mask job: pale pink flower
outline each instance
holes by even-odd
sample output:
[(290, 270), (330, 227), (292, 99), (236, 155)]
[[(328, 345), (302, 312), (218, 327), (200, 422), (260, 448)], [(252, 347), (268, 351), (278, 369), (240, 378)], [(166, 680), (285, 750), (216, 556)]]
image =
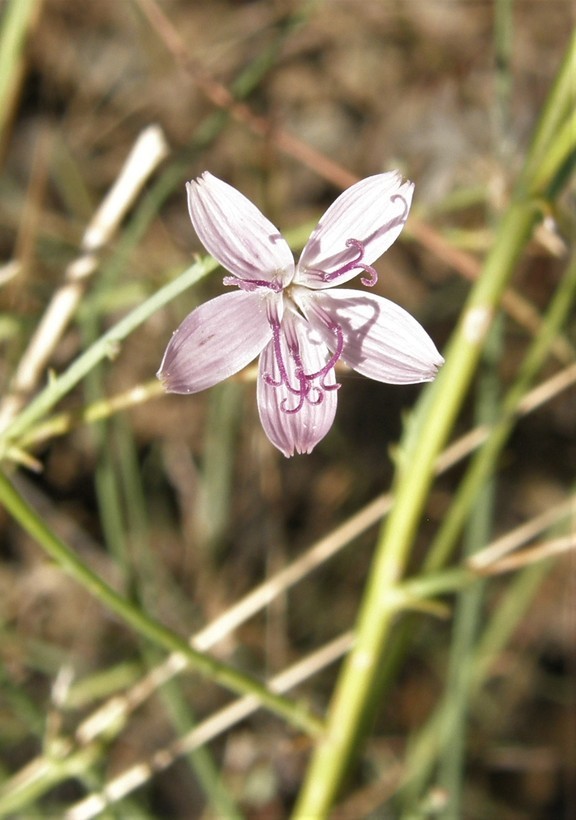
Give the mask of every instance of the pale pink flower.
[(260, 419), (269, 440), (287, 456), (310, 452), (328, 432), (335, 417), (338, 387), (334, 368), (338, 360), (376, 381), (398, 384), (431, 381), (444, 361), (429, 336), (417, 321), (393, 302), (365, 291), (336, 287), (360, 274), (363, 285), (374, 286), (378, 278), (372, 264), (399, 236), (410, 208), (414, 184), (403, 181), (398, 171), (368, 177), (345, 190), (326, 211), (308, 241), (296, 266), (289, 246), (276, 227), (239, 191), (207, 172), (187, 185), (189, 213), (195, 230), (207, 250), (230, 274), (222, 282), (236, 289), (212, 299), (190, 313), (171, 337), (158, 374), (168, 392), (196, 393), (234, 375), (260, 354), (257, 396)]

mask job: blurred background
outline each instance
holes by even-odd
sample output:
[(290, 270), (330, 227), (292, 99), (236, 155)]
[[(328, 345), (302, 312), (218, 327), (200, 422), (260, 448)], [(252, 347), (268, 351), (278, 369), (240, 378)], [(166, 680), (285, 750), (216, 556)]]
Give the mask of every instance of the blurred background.
[[(301, 229), (295, 248), (341, 189), (359, 177), (397, 168), (416, 184), (413, 216), (400, 239), (378, 263), (378, 292), (416, 315), (442, 352), (470, 288), (470, 270), (489, 250), (497, 217), (504, 207), (575, 22), (570, 0), (334, 0), (323, 2), (214, 0), (25, 0), (0, 4), (4, 33), (17, 5), (24, 15), (21, 49), (3, 75), (4, 102), (0, 134), (0, 393), (5, 395), (39, 319), (80, 250), (84, 231), (144, 128), (158, 124), (169, 149), (102, 252), (75, 314), (55, 348), (35, 390), (66, 367), (120, 318), (190, 266), (202, 249), (188, 219), (184, 183), (207, 169), (247, 194), (282, 231)], [(269, 444), (258, 423), (253, 372), (194, 397), (162, 396), (153, 381), (170, 334), (194, 305), (223, 291), (218, 271), (154, 314), (54, 409), (69, 421), (29, 447), (36, 464), (17, 472), (18, 488), (91, 567), (178, 633), (189, 636), (391, 486), (394, 444), (422, 388), (383, 385), (343, 372), (336, 425), (312, 455), (286, 460)], [(40, 755), (53, 738), (73, 736), (74, 727), (111, 694), (137, 681), (159, 657), (55, 567), (0, 509), (0, 777), (7, 779)], [(519, 620), (472, 713), (466, 780), (470, 818), (567, 818), (576, 816), (576, 764), (574, 560), (563, 556), (541, 573), (528, 612)], [(272, 674), (353, 625), (377, 530), (372, 526), (332, 561), (243, 626), (216, 650), (219, 656), (256, 674)], [(495, 484), (494, 537), (561, 502), (574, 480), (574, 392), (562, 393), (519, 422), (504, 452)], [(79, 778), (65, 778), (29, 802), (26, 813), (53, 816), (168, 741), (193, 722), (228, 701), (227, 693), (189, 673), (132, 714), (122, 732)], [(277, 719), (261, 712), (216, 740), (211, 748), (218, 767), (248, 818), (286, 817), (303, 775), (309, 744)], [(377, 719), (355, 788), (402, 757), (412, 732), (425, 723), (444, 685), (451, 620), (423, 619)], [(147, 782), (109, 816), (202, 817), (206, 804), (185, 756)], [(535, 236), (512, 284), (540, 312), (546, 308), (565, 268), (563, 243), (552, 235)], [(506, 354), (484, 367), (503, 387), (517, 370), (531, 334), (505, 313), (501, 325)], [(418, 538), (421, 558), (463, 475), (458, 466), (438, 479)], [(332, 666), (299, 691), (323, 709), (336, 675)], [(142, 385), (144, 400), (116, 411), (109, 402)], [(506, 594), (509, 577), (490, 583), (486, 612)], [(457, 432), (474, 427), (476, 394), (473, 388)], [(394, 811), (372, 806), (346, 816), (395, 817)], [(54, 695), (64, 670), (72, 677), (63, 703)], [(81, 419), (85, 407), (105, 407), (101, 421)], [(573, 189), (560, 206), (574, 207)], [(552, 356), (543, 377), (560, 365)]]

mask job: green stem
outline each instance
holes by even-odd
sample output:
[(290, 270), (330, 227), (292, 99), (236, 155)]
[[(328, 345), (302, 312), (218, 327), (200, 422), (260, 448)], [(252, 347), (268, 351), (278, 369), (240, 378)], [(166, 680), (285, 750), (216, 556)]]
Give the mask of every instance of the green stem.
[(25, 782), (8, 781), (2, 788), (0, 795), (0, 817), (25, 817), (42, 816), (31, 811), (34, 801), (38, 800), (50, 789), (56, 787), (65, 780), (72, 778), (84, 778), (91, 768), (96, 765), (102, 751), (101, 743), (93, 743), (65, 757), (61, 757), (56, 748), (41, 765), (36, 767), (32, 777), (26, 778)]
[(146, 615), (89, 569), (64, 542), (57, 537), (20, 495), (5, 475), (0, 471), (0, 500), (13, 517), (62, 569), (90, 592), (102, 604), (143, 637), (166, 651), (180, 653), (195, 670), (233, 692), (254, 697), (265, 707), (284, 718), (292, 725), (311, 735), (318, 735), (323, 729), (322, 722), (300, 703), (296, 703), (274, 693), (257, 680), (195, 649), (183, 638)]
[(559, 124), (556, 137), (550, 145), (534, 172), (530, 189), (536, 193), (550, 186), (554, 177), (563, 165), (571, 160), (573, 163), (576, 153), (576, 108), (570, 114), (563, 123)]
[(42, 0), (11, 0), (5, 6), (0, 26), (0, 151), (2, 151), (6, 141), (6, 129), (13, 113), (14, 107), (22, 77), (24, 64), (23, 55), (27, 37), (32, 30), (40, 10)]
[(550, 143), (554, 141), (556, 132), (574, 108), (576, 93), (574, 77), (576, 76), (576, 28), (572, 35), (566, 52), (566, 56), (557, 75), (532, 139), (529, 155), (523, 172), (526, 179), (530, 179), (537, 173), (539, 164), (545, 159)]
[[(520, 621), (526, 614), (543, 580), (550, 570), (550, 563), (545, 561), (526, 568), (511, 579), (507, 592), (476, 644), (473, 660), (463, 671), (463, 683), (467, 687), (469, 704), (474, 705), (496, 659), (500, 657)], [(436, 760), (439, 748), (450, 743), (453, 727), (454, 710), (446, 710), (448, 699), (441, 701), (409, 746), (401, 795), (408, 807), (401, 817), (411, 820), (424, 815), (415, 808), (415, 797), (424, 793)]]
[(18, 446), (24, 449), (30, 448), (44, 441), (69, 433), (73, 428), (82, 424), (90, 425), (102, 420), (108, 419), (121, 411), (165, 395), (164, 387), (156, 378), (143, 384), (137, 385), (122, 393), (113, 396), (109, 396), (89, 404), (78, 411), (72, 412), (63, 412), (49, 417), (44, 421), (33, 425), (28, 432), (19, 437)]
[(197, 262), (124, 317), (75, 360), (61, 376), (54, 378), (38, 396), (18, 415), (3, 433), (0, 442), (0, 453), (4, 441), (12, 441), (26, 431), (82, 380), (98, 363), (117, 354), (120, 343), (138, 327), (150, 318), (154, 313), (200, 280), (217, 267), (218, 262), (208, 257)]
[[(469, 675), (474, 661), (475, 645), (482, 617), (485, 588), (485, 581), (461, 592), (457, 598), (454, 617), (451, 649), (445, 691), (445, 718), (451, 727), (450, 741), (442, 747), (439, 763), (437, 781), (438, 785), (446, 790), (448, 800), (442, 816), (444, 820), (455, 820), (462, 815), (463, 779), (468, 736), (469, 700)], [(478, 385), (477, 412), (476, 420), (478, 424), (494, 424), (498, 417), (499, 409), (498, 395), (500, 384), (498, 370), (498, 361), (502, 354), (503, 332), (503, 317), (499, 316), (493, 326), (483, 359)], [(489, 543), (493, 524), (496, 489), (496, 478), (493, 471), (478, 489), (475, 503), (470, 511), (463, 547), (465, 556), (470, 556), (478, 549), (478, 545)]]
[(519, 405), (539, 370), (543, 365), (555, 338), (572, 310), (576, 296), (576, 255), (571, 261), (557, 290), (542, 323), (540, 333), (535, 337), (525, 358), (515, 381), (504, 398), (498, 416), (481, 450), (476, 453), (458, 489), (431, 545), (424, 566), (427, 571), (438, 570), (447, 562), (462, 531), (465, 521), (486, 478), (494, 469), (500, 454), (514, 426)]
[(405, 568), (434, 473), (436, 459), (450, 432), (465, 398), (490, 326), (502, 296), (537, 220), (535, 203), (524, 197), (526, 189), (545, 198), (548, 191), (535, 191), (525, 176), (516, 196), (500, 223), (493, 247), (485, 262), (482, 274), (470, 295), (448, 351), (444, 368), (419, 407), (413, 430), (408, 429), (405, 444), (401, 450), (395, 483), (395, 503), (382, 531), (357, 624), (355, 645), (342, 668), (329, 710), (327, 731), (321, 739), (310, 764), (294, 817), (319, 819), (327, 817), (352, 759), (379, 675), (379, 668), (394, 616), (391, 595)]
[[(213, 758), (210, 748), (206, 745), (187, 752), (183, 759), (188, 761), (191, 771), (197, 779), (205, 795), (210, 806), (210, 812), (214, 817), (229, 820), (243, 820), (244, 816), (234, 801), (233, 797), (220, 773), (218, 764)], [(159, 693), (166, 712), (179, 737), (185, 737), (197, 723), (195, 716), (191, 710), (189, 701), (178, 678), (165, 682)], [(148, 659), (148, 664), (150, 668), (161, 662), (156, 653), (151, 653)]]

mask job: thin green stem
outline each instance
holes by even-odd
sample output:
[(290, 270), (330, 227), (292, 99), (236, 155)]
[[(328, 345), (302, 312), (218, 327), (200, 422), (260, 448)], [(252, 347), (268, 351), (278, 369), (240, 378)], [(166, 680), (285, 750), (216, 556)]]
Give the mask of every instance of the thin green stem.
[(188, 662), (193, 669), (233, 692), (254, 697), (266, 708), (284, 718), (294, 726), (312, 735), (318, 735), (323, 729), (322, 722), (302, 704), (293, 702), (274, 693), (257, 680), (193, 648), (186, 640), (147, 615), (91, 571), (61, 539), (53, 533), (22, 497), (4, 474), (0, 472), (0, 501), (14, 518), (62, 569), (91, 593), (101, 603), (144, 638), (167, 651), (180, 653)]
[(99, 362), (117, 355), (122, 341), (160, 309), (215, 269), (218, 263), (210, 257), (206, 257), (193, 265), (124, 317), (76, 359), (62, 375), (53, 379), (46, 387), (13, 421), (3, 433), (0, 442), (0, 452), (5, 441), (12, 441), (26, 431), (79, 383)]
[(496, 147), (497, 155), (505, 156), (508, 152), (507, 136), (510, 132), (510, 102), (512, 91), (512, 78), (511, 63), (514, 27), (513, 22), (513, 0), (496, 0), (494, 11), (494, 31), (495, 93), (494, 108), (496, 132)]
[[(228, 789), (208, 746), (201, 746), (190, 751), (184, 756), (202, 788), (214, 817), (229, 820), (243, 820), (244, 816), (235, 802), (231, 793)], [(173, 679), (165, 683), (159, 694), (165, 710), (179, 737), (185, 737), (197, 723), (187, 698), (178, 679)], [(157, 653), (150, 653), (148, 660), (151, 669), (158, 664)]]
[(42, 0), (9, 0), (4, 9), (0, 29), (0, 153), (6, 140), (5, 131), (12, 114), (23, 72), (23, 53), (27, 35), (31, 30), (38, 15)]
[(327, 732), (321, 739), (312, 759), (294, 816), (319, 820), (327, 816), (341, 786), (346, 771), (352, 760), (379, 675), (379, 666), (392, 624), (394, 611), (390, 604), (390, 597), (404, 571), (433, 477), (436, 459), (452, 428), (464, 400), (482, 350), (486, 336), (499, 305), (502, 294), (513, 273), (538, 217), (534, 202), (524, 196), (526, 190), (545, 198), (548, 191), (536, 191), (525, 176), (516, 197), (500, 222), (491, 251), (486, 259), (481, 276), (470, 295), (446, 356), (446, 364), (419, 408), (413, 430), (408, 430), (400, 454), (394, 488), (395, 503), (381, 533), (357, 624), (355, 644), (343, 667), (330, 705)]
[[(480, 627), (485, 588), (485, 583), (479, 583), (472, 588), (460, 591), (456, 603), (450, 660), (445, 690), (445, 718), (451, 725), (450, 742), (443, 745), (439, 762), (438, 785), (446, 790), (448, 801), (442, 815), (443, 820), (457, 820), (462, 814), (463, 780), (468, 730), (469, 700), (470, 695), (468, 681), (474, 660), (476, 639)], [(503, 332), (503, 317), (499, 316), (493, 326), (483, 359), (478, 386), (477, 413), (477, 424), (494, 424), (499, 414), (499, 390), (498, 361), (502, 354)], [(464, 555), (469, 556), (477, 550), (479, 545), (490, 543), (494, 513), (495, 487), (496, 476), (492, 472), (479, 488), (474, 505), (471, 509), (464, 542)]]
[[(486, 626), (476, 645), (473, 660), (466, 668), (462, 676), (462, 686), (468, 690), (468, 702), (473, 705), (494, 661), (502, 652), (521, 619), (526, 613), (550, 567), (549, 561), (525, 568), (512, 579), (506, 595)], [(408, 806), (406, 813), (401, 816), (411, 820), (415, 817), (414, 805), (416, 796), (422, 794), (429, 779), (440, 747), (450, 742), (453, 726), (454, 711), (446, 712), (446, 702), (442, 701), (411, 743), (405, 767), (405, 781), (402, 790), (404, 799)]]
[(0, 811), (2, 817), (18, 816), (25, 817), (42, 816), (31, 811), (34, 801), (39, 799), (48, 790), (55, 787), (65, 780), (71, 778), (84, 778), (93, 766), (95, 766), (102, 752), (100, 743), (93, 743), (63, 758), (59, 757), (57, 748), (47, 762), (43, 762), (34, 773), (34, 777), (28, 778), (25, 783), (9, 781), (2, 789), (0, 796)]
[(18, 441), (18, 446), (25, 449), (55, 437), (65, 435), (77, 426), (83, 424), (90, 425), (102, 420), (108, 419), (119, 412), (159, 397), (165, 395), (164, 387), (156, 378), (143, 384), (137, 385), (122, 393), (101, 399), (87, 405), (79, 411), (59, 413), (49, 417), (44, 421), (33, 425)]
[(539, 120), (532, 140), (528, 158), (523, 171), (524, 177), (530, 180), (537, 172), (538, 167), (546, 156), (549, 146), (555, 139), (556, 132), (574, 108), (576, 96), (575, 78), (576, 74), (576, 28), (572, 36), (553, 86), (547, 98), (543, 113)]
[(450, 557), (471, 508), (484, 481), (493, 469), (514, 425), (518, 408), (524, 396), (544, 362), (553, 342), (570, 313), (576, 299), (576, 255), (568, 267), (545, 316), (540, 334), (535, 337), (521, 367), (517, 377), (505, 396), (498, 415), (498, 421), (494, 424), (482, 449), (478, 451), (459, 486), (458, 490), (429, 550), (425, 563), (425, 570), (438, 571)]
[[(576, 158), (576, 107), (565, 120), (559, 124), (557, 134), (553, 142), (549, 145), (548, 150), (544, 155), (534, 173), (529, 189), (538, 196), (538, 192), (550, 186), (559, 168), (571, 161), (574, 162)], [(576, 97), (574, 102), (576, 106)]]
[[(473, 663), (475, 643), (480, 621), (486, 583), (480, 583), (471, 588), (459, 592), (455, 607), (449, 663), (446, 680), (443, 719), (451, 725), (450, 742), (442, 745), (438, 767), (437, 784), (446, 791), (447, 802), (442, 814), (443, 820), (455, 820), (461, 816), (469, 707), (468, 677)], [(512, 91), (511, 61), (513, 42), (513, 0), (496, 0), (494, 10), (495, 96), (493, 107), (495, 116), (494, 155), (500, 159), (501, 167), (505, 168), (511, 146), (508, 136), (510, 132), (510, 102)], [(477, 424), (494, 424), (498, 416), (499, 406), (498, 393), (499, 389), (498, 360), (502, 353), (503, 321), (501, 316), (494, 322), (482, 359), (476, 400)], [(495, 487), (495, 478), (492, 474), (479, 489), (475, 504), (470, 513), (464, 545), (464, 554), (469, 554), (481, 544), (489, 543), (492, 524)], [(487, 215), (492, 224), (494, 215), (490, 211)]]

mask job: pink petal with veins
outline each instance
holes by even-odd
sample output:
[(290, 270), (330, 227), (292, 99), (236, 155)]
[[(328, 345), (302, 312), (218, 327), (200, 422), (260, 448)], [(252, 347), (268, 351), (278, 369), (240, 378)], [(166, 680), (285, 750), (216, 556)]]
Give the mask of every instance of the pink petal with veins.
[(315, 289), (322, 289), (347, 282), (362, 271), (357, 268), (347, 271), (333, 281), (326, 281), (323, 276), (333, 274), (358, 256), (357, 249), (345, 246), (348, 240), (355, 240), (363, 245), (364, 251), (361, 262), (370, 266), (389, 248), (399, 235), (407, 219), (412, 199), (414, 183), (402, 181), (401, 173), (394, 171), (365, 178), (344, 191), (326, 211), (311, 235), (300, 257), (294, 282)]
[(322, 369), (330, 357), (328, 349), (310, 325), (298, 315), (287, 312), (284, 317), (281, 342), (282, 356), (292, 390), (284, 385), (276, 386), (270, 385), (266, 377), (270, 377), (276, 382), (282, 381), (272, 341), (267, 345), (260, 358), (257, 399), (261, 423), (268, 438), (287, 458), (297, 453), (310, 453), (318, 443), (328, 432), (333, 424), (337, 405), (337, 394), (335, 374), (333, 368), (321, 379), (316, 381), (307, 399), (297, 395), (298, 385), (297, 369), (289, 350), (289, 344), (297, 347), (306, 373), (316, 373)]
[(303, 292), (300, 288), (297, 293), (299, 305), (309, 320), (329, 346), (333, 344), (334, 334), (329, 325), (337, 325), (342, 329), (344, 343), (341, 359), (360, 374), (378, 381), (394, 384), (415, 383), (433, 380), (444, 361), (427, 332), (408, 312), (394, 303), (377, 295), (350, 289), (334, 289), (330, 291)]
[(188, 207), (191, 220), (198, 237), (209, 253), (228, 271), (241, 279), (271, 281), (276, 280), (284, 285), (291, 281), (294, 270), (294, 257), (288, 245), (278, 230), (260, 211), (255, 205), (236, 189), (208, 172), (204, 172), (198, 179), (187, 183)]
[(234, 291), (217, 297), (202, 305), (189, 314), (174, 333), (164, 355), (158, 375), (168, 392), (179, 393), (193, 393), (206, 389), (236, 373), (256, 358), (271, 338), (272, 334), (268, 316), (273, 311), (280, 319), (282, 307), (281, 298), (276, 294), (269, 293), (264, 297), (244, 291)]

